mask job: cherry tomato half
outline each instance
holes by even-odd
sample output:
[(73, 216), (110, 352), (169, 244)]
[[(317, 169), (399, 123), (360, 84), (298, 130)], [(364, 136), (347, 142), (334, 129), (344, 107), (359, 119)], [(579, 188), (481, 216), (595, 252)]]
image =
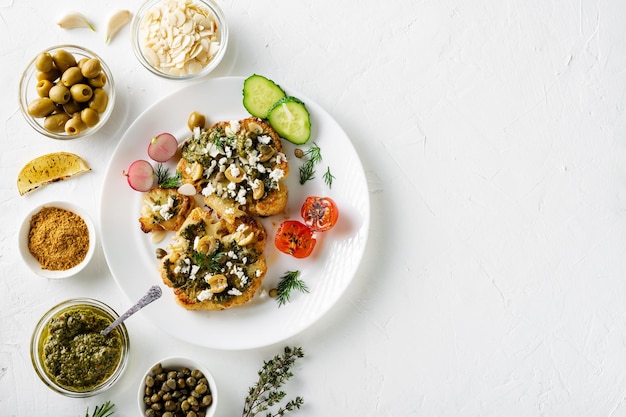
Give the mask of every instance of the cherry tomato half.
[(335, 202), (330, 197), (323, 197), (311, 196), (306, 199), (301, 208), (301, 214), (305, 224), (315, 231), (326, 231), (334, 227), (338, 219), (339, 211)]
[(275, 238), (275, 245), (281, 252), (289, 254), (297, 258), (304, 258), (309, 256), (315, 247), (316, 240), (311, 229), (301, 222), (294, 220), (289, 220), (282, 223), (277, 230)]

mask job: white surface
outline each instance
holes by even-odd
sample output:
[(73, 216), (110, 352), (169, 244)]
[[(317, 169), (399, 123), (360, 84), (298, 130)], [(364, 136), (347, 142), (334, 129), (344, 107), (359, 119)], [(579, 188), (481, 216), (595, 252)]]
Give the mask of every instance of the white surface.
[[(372, 206), (372, 220), (365, 260), (343, 300), (319, 322), (287, 343), (304, 347), (307, 356), (297, 364), (288, 395), (303, 395), (306, 406), (293, 416), (347, 415), (382, 416), (517, 416), (626, 415), (626, 337), (626, 256), (625, 72), (626, 4), (622, 1), (501, 0), (347, 1), (230, 0), (221, 2), (231, 26), (231, 47), (215, 75), (248, 75), (256, 71), (311, 97), (335, 118), (353, 141), (366, 170)], [(138, 8), (139, 1), (62, 2), (0, 0), (1, 141), (0, 164), (0, 408), (4, 416), (84, 415), (85, 408), (109, 399), (118, 404), (117, 416), (136, 416), (135, 392), (140, 374), (154, 361), (167, 355), (203, 357), (220, 388), (218, 417), (236, 415), (262, 361), (280, 350), (283, 344), (241, 352), (215, 350), (179, 343), (138, 313), (127, 323), (133, 342), (129, 369), (117, 386), (97, 398), (81, 400), (59, 397), (40, 383), (30, 365), (27, 341), (38, 318), (50, 306), (72, 296), (94, 296), (123, 311), (130, 302), (114, 283), (100, 250), (80, 278), (51, 282), (31, 273), (18, 257), (17, 233), (22, 215), (38, 203), (63, 197), (73, 198), (96, 218), (104, 171), (123, 130), (151, 104), (182, 85), (153, 77), (134, 60), (127, 28), (108, 45), (104, 45), (106, 18), (116, 8)], [(103, 56), (117, 76), (118, 104), (108, 125), (91, 139), (69, 142), (52, 141), (35, 134), (18, 112), (17, 89), (21, 69), (40, 48), (78, 40)], [(94, 172), (20, 198), (14, 180), (23, 163), (46, 151), (69, 150), (84, 155)], [(66, 10), (80, 10), (92, 18), (99, 31), (60, 31), (53, 22)]]
[[(209, 125), (219, 121), (240, 120), (249, 116), (242, 105), (242, 90), (245, 77), (218, 77), (185, 87), (155, 103), (136, 119), (122, 137), (107, 167), (102, 188), (100, 214), (102, 248), (113, 277), (129, 299), (139, 299), (151, 285), (161, 285), (165, 294), (158, 307), (147, 310), (145, 314), (164, 331), (184, 341), (207, 347), (223, 349), (248, 349), (268, 346), (283, 341), (307, 328), (318, 320), (340, 299), (355, 276), (367, 242), (370, 214), (369, 195), (365, 176), (359, 159), (348, 137), (332, 118), (311, 99), (284, 86), (288, 91), (306, 102), (313, 123), (312, 138), (302, 149), (308, 149), (314, 141), (320, 148), (323, 160), (316, 167), (316, 176), (303, 185), (299, 184), (299, 170), (303, 162), (294, 156), (295, 146), (284, 140), (283, 152), (290, 164), (290, 173), (285, 181), (290, 199), (284, 213), (261, 220), (265, 227), (268, 243), (265, 253), (268, 269), (258, 296), (244, 306), (220, 312), (188, 311), (178, 305), (171, 289), (164, 285), (159, 275), (155, 253), (156, 248), (167, 248), (173, 234), (157, 244), (152, 242), (152, 236), (141, 232), (138, 221), (144, 194), (131, 190), (123, 173), (135, 159), (148, 159), (147, 150), (149, 139), (163, 132), (172, 133), (181, 143), (191, 135), (186, 121), (193, 110), (206, 115)], [(331, 231), (316, 234), (317, 244), (311, 256), (299, 260), (278, 251), (273, 244), (276, 228), (285, 219), (301, 219), (300, 210), (305, 198), (312, 195), (330, 196), (341, 208), (341, 217)], [(277, 286), (281, 276), (296, 269), (311, 292), (303, 296), (294, 292), (291, 302), (279, 307), (275, 300), (263, 295)], [(336, 179), (330, 188), (326, 186), (322, 174), (330, 166)], [(177, 160), (164, 165), (174, 174)]]

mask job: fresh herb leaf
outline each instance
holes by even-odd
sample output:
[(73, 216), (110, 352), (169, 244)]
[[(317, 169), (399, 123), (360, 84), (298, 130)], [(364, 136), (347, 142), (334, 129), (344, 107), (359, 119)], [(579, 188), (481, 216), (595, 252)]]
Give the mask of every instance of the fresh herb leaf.
[(177, 172), (175, 175), (171, 176), (168, 168), (161, 163), (159, 163), (156, 168), (155, 173), (156, 173), (158, 186), (161, 188), (178, 188), (181, 184), (181, 173)]
[(283, 305), (290, 301), (291, 293), (296, 290), (307, 294), (309, 290), (306, 284), (303, 280), (299, 278), (300, 271), (296, 270), (297, 271), (289, 271), (282, 277), (281, 277), (276, 289), (277, 290), (276, 297), (279, 306)]
[(329, 188), (332, 188), (332, 184), (335, 177), (332, 173), (331, 174), (330, 167), (327, 167), (327, 169), (323, 177), (325, 182)]
[(310, 148), (303, 152), (302, 158), (306, 157), (307, 158), (303, 165), (301, 165), (299, 169), (300, 179), (300, 184), (302, 185), (308, 181), (315, 178), (315, 165), (322, 161), (321, 148), (314, 142)]
[[(267, 411), (273, 406), (277, 405), (285, 398), (286, 393), (280, 389), (282, 385), (290, 379), (293, 375), (290, 369), (297, 359), (304, 356), (302, 348), (298, 347), (293, 348), (285, 347), (282, 355), (277, 355), (272, 359), (268, 361), (264, 361), (262, 368), (258, 371), (258, 380), (256, 384), (249, 388), (248, 394), (245, 400), (242, 417), (252, 417), (262, 412)], [(302, 397), (298, 396), (295, 399), (288, 401), (285, 405), (280, 407), (274, 412), (267, 412), (265, 416), (269, 417), (284, 416), (288, 411), (292, 411), (299, 408), (303, 405), (304, 401)]]
[[(96, 406), (94, 411), (91, 417), (108, 417), (114, 414), (114, 410), (115, 404), (114, 404), (109, 401), (99, 406)], [(89, 407), (87, 407), (85, 417), (89, 417)]]

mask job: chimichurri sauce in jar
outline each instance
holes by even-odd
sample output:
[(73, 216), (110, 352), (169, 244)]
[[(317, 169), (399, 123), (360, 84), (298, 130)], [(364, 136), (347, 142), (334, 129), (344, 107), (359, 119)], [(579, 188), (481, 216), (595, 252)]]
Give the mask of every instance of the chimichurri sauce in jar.
[(122, 351), (122, 336), (117, 328), (105, 336), (99, 333), (113, 321), (101, 312), (86, 306), (82, 306), (65, 310), (50, 320), (47, 326), (48, 337), (44, 340), (43, 351), (43, 362), (47, 373), (58, 384), (71, 391), (87, 391), (92, 389), (108, 379), (115, 371), (121, 359)]

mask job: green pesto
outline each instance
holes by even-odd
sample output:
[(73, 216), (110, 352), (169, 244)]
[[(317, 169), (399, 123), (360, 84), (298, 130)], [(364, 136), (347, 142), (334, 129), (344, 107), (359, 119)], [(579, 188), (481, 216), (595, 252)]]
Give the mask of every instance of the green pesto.
[(69, 309), (52, 318), (47, 326), (48, 336), (43, 345), (44, 366), (48, 375), (60, 385), (72, 391), (86, 391), (92, 389), (102, 383), (112, 375), (120, 362), (122, 353), (122, 336), (117, 328), (104, 337), (100, 333), (112, 320), (96, 310), (85, 306)]

